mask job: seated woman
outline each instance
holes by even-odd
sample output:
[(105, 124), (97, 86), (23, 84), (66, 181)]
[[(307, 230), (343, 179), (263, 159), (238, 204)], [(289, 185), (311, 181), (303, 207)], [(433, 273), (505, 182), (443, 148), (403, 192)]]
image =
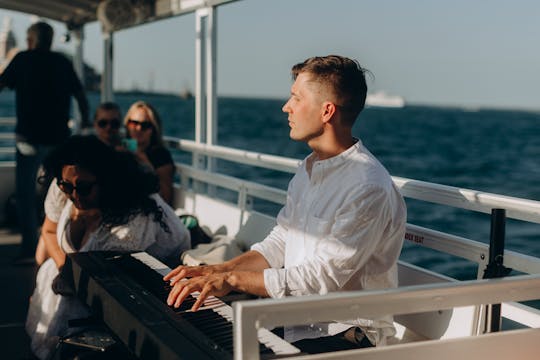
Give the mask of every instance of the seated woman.
[(73, 136), (55, 150), (46, 158), (44, 165), (47, 175), (55, 178), (45, 201), (46, 216), (57, 217), (49, 212), (59, 206), (53, 202), (60, 198), (58, 190), (68, 198), (59, 215), (56, 230), (57, 251), (48, 248), (51, 257), (42, 264), (37, 275), (36, 285), (30, 304), (26, 325), (26, 329), (32, 340), (31, 346), (35, 355), (42, 359), (46, 358), (60, 337), (67, 334), (69, 319), (85, 317), (89, 315), (87, 308), (76, 297), (60, 295), (61, 274), (59, 270), (65, 262), (66, 253), (97, 250), (126, 251), (144, 251), (165, 262), (177, 261), (182, 251), (190, 248), (189, 232), (167, 204), (156, 194), (159, 184), (156, 176), (143, 168), (131, 153), (116, 151), (93, 136)]
[[(121, 112), (119, 106), (113, 102), (104, 102), (98, 106), (95, 112), (93, 126), (97, 138), (106, 144), (113, 147), (120, 146), (120, 136), (119, 129), (121, 125)], [(61, 211), (68, 197), (64, 194), (58, 194), (55, 201), (49, 205), (49, 212), (50, 218), (45, 217), (41, 230), (41, 233), (35, 254), (35, 261), (37, 265), (40, 265), (50, 256), (45, 245), (45, 238), (48, 234), (52, 234), (55, 239), (57, 221)], [(52, 189), (58, 189), (57, 193), (61, 192), (55, 184), (52, 184)], [(51, 241), (56, 245), (56, 240)]]
[(124, 118), (124, 123), (127, 129), (127, 137), (136, 140), (137, 144), (136, 154), (140, 161), (150, 166), (154, 169), (159, 179), (160, 185), (160, 189), (159, 193), (166, 203), (172, 206), (173, 196), (173, 178), (175, 169), (173, 160), (169, 151), (163, 144), (160, 118), (156, 110), (149, 104), (143, 101), (138, 101), (131, 105)]

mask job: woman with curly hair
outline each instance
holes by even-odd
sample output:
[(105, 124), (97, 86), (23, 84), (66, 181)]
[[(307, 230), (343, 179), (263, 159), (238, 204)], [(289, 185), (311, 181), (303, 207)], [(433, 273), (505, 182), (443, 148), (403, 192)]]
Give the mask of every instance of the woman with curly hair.
[[(55, 226), (55, 235), (48, 229), (43, 229), (51, 235), (46, 237), (46, 246), (51, 257), (40, 267), (36, 281), (36, 288), (31, 299), (26, 328), (32, 339), (32, 351), (40, 358), (46, 358), (60, 336), (66, 335), (68, 320), (88, 316), (87, 308), (74, 296), (68, 296), (62, 280), (61, 270), (66, 260), (66, 253), (99, 250), (122, 251), (144, 251), (165, 262), (178, 261), (181, 252), (190, 247), (189, 232), (167, 204), (156, 194), (159, 188), (159, 182), (155, 174), (146, 170), (131, 153), (115, 151), (93, 136), (74, 136), (51, 152), (44, 162), (46, 175), (54, 178), (45, 201), (46, 216)], [(67, 199), (63, 207), (59, 207), (55, 199), (62, 199), (62, 192)]]

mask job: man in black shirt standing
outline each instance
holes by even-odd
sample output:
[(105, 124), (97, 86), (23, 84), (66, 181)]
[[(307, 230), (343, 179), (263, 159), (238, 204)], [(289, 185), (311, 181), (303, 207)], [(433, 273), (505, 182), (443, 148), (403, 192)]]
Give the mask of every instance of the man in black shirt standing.
[(15, 130), (16, 136), (16, 196), (17, 210), (22, 239), (20, 260), (33, 259), (38, 237), (37, 231), (38, 225), (36, 197), (36, 180), (37, 172), (43, 158), (50, 148), (64, 141), (70, 134), (68, 123), (70, 116), (70, 107), (71, 95), (77, 100), (82, 118), (82, 127), (90, 126), (88, 116), (88, 103), (81, 83), (76, 74), (70, 61), (64, 55), (50, 51), (53, 35), (53, 28), (45, 22), (37, 22), (27, 29), (27, 40), (28, 50), (18, 53), (0, 76), (0, 90), (7, 86), (16, 91), (16, 109), (17, 121)]

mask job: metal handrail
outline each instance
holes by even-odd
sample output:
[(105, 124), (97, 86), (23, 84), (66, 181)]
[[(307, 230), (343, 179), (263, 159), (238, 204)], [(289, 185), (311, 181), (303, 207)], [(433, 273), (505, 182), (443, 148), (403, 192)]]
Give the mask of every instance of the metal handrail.
[(464, 306), (531, 300), (540, 298), (540, 273), (500, 279), (480, 280), (419, 285), (382, 290), (366, 290), (297, 297), (288, 297), (281, 299), (267, 299), (233, 302), (234, 314), (234, 335), (234, 353), (235, 359), (259, 359), (257, 336), (257, 329), (331, 321), (338, 319), (371, 318), (392, 315), (436, 311)]
[[(424, 247), (432, 249), (468, 260), (478, 265), (478, 278), (481, 278), (484, 269), (488, 262), (488, 258), (489, 248), (488, 244), (483, 243), (462, 237), (442, 232), (408, 223), (405, 238), (408, 241)], [(504, 255), (504, 261), (505, 265), (517, 271), (530, 274), (540, 274), (540, 259), (514, 251), (509, 250), (505, 250)]]
[(222, 187), (226, 189), (238, 192), (242, 190), (245, 190), (247, 194), (257, 198), (267, 200), (279, 204), (284, 205), (286, 200), (286, 191), (272, 187), (249, 181), (239, 179), (234, 177), (221, 174), (212, 173), (204, 170), (198, 169), (188, 165), (178, 164), (176, 166), (180, 174), (184, 177), (203, 182), (207, 184)]
[(201, 144), (194, 141), (169, 137), (165, 137), (165, 142), (169, 147), (180, 150), (205, 155), (211, 157), (230, 161), (246, 165), (250, 165), (263, 168), (290, 173), (294, 173), (302, 160), (285, 157), (249, 151), (216, 145)]
[(3, 126), (13, 125), (13, 127), (16, 123), (16, 118), (14, 117), (0, 117), (0, 125)]
[[(508, 212), (506, 217), (540, 224), (540, 201), (519, 198), (468, 189), (449, 186), (406, 178), (393, 176), (393, 180), (405, 197), (484, 213), (490, 213), (492, 208), (504, 208)], [(237, 149), (215, 145), (200, 144), (190, 140), (169, 137), (165, 137), (166, 144), (175, 149), (239, 163), (288, 173), (294, 173), (302, 160), (297, 159)], [(13, 148), (4, 147), (0, 149), (0, 153), (10, 154), (14, 153)], [(15, 138), (12, 134), (0, 134), (0, 139), (11, 140)], [(0, 124), (7, 122), (13, 123), (13, 118), (0, 118)]]
[(402, 194), (406, 197), (429, 202), (490, 214), (492, 208), (502, 208), (507, 210), (507, 217), (515, 219), (537, 223), (540, 223), (540, 201), (519, 198), (474, 190), (443, 185), (439, 184), (416, 180), (398, 177), (392, 177)]
[[(477, 264), (478, 277), (481, 278), (482, 272), (488, 260), (488, 245), (477, 241), (408, 223), (405, 239), (410, 242), (468, 260)], [(177, 168), (182, 177), (238, 192), (244, 191), (248, 195), (261, 199), (267, 200), (280, 205), (285, 205), (287, 191), (226, 175), (213, 173), (187, 165), (177, 164)], [(517, 252), (505, 250), (505, 264), (513, 269), (526, 273), (540, 273), (540, 260)], [(187, 183), (182, 185), (187, 188)]]
[[(540, 224), (540, 201), (526, 199), (467, 189), (393, 176), (393, 180), (403, 195), (408, 198), (485, 213), (490, 213), (492, 208), (501, 208), (506, 209), (507, 217)], [(193, 141), (171, 137), (165, 137), (166, 144), (175, 149), (252, 166), (290, 173), (294, 173), (302, 160), (297, 159), (237, 149), (222, 146), (197, 143)], [(13, 135), (0, 135), (0, 139), (14, 139)], [(4, 149), (13, 149), (10, 147), (2, 147), (0, 153), (14, 153)], [(0, 117), (0, 122), (4, 119)]]
[[(540, 224), (540, 201), (525, 199), (468, 189), (449, 186), (406, 178), (393, 176), (392, 179), (405, 197), (484, 213), (491, 213), (491, 209), (496, 208), (506, 209), (508, 218), (516, 219)], [(301, 160), (214, 145), (202, 144), (188, 140), (166, 137), (166, 143), (174, 149), (195, 153), (242, 164), (291, 173), (295, 172)]]

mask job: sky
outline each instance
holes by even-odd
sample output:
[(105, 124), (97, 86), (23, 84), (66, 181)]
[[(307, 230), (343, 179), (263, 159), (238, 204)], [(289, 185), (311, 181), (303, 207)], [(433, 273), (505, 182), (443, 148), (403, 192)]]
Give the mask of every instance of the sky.
[[(374, 75), (368, 79), (369, 92), (383, 90), (392, 95), (402, 95), (409, 104), (540, 110), (540, 0), (331, 0), (244, 0), (218, 7), (218, 95), (279, 98), (286, 99), (291, 86), (290, 67), (312, 56), (338, 54), (356, 59)], [(138, 88), (144, 90), (175, 92), (194, 88), (195, 36), (195, 17), (193, 13), (117, 32), (114, 37), (115, 66), (114, 84), (117, 89)], [(95, 23), (85, 26), (84, 60), (100, 71), (103, 56), (100, 26)], [(0, 17), (11, 15), (19, 46), (24, 47), (25, 31), (31, 21), (28, 15), (0, 10)], [(59, 50), (73, 52), (73, 43), (62, 44), (60, 39), (65, 30), (62, 24), (51, 22), (56, 31), (53, 47)]]

